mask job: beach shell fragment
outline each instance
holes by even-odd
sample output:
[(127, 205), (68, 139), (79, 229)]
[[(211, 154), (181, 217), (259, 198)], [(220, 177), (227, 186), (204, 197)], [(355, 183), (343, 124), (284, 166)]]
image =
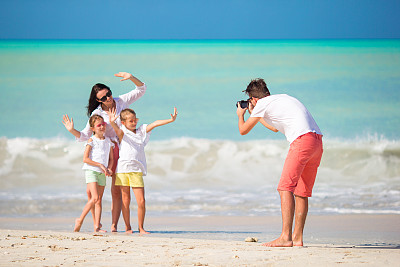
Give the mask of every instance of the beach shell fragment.
[(258, 238), (254, 237), (247, 237), (245, 240), (245, 242), (258, 242)]

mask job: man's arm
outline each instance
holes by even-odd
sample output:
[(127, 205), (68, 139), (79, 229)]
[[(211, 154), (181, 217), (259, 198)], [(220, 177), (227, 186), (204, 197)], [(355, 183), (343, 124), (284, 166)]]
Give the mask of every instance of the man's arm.
[(241, 135), (245, 135), (249, 132), (250, 132), (253, 127), (260, 121), (261, 117), (251, 117), (246, 121), (245, 122), (244, 115), (247, 109), (242, 109), (239, 104), (237, 110), (238, 120), (239, 122), (238, 123), (239, 131)]
[[(278, 130), (274, 127), (268, 124), (264, 119), (265, 118), (261, 118), (259, 121), (260, 123), (270, 130), (274, 132), (278, 132)], [(249, 101), (248, 108), (249, 113), (252, 114), (252, 112), (254, 108), (253, 102)]]
[(274, 127), (270, 125), (262, 118), (259, 122), (265, 126), (265, 127), (274, 132), (279, 132), (277, 131), (279, 130)]

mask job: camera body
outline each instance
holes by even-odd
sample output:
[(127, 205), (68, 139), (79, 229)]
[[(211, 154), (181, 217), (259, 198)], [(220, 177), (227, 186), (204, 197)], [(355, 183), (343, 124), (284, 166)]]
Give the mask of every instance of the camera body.
[(241, 100), (236, 103), (236, 107), (238, 107), (238, 103), (239, 103), (241, 108), (244, 109), (248, 108), (249, 101), (247, 100)]

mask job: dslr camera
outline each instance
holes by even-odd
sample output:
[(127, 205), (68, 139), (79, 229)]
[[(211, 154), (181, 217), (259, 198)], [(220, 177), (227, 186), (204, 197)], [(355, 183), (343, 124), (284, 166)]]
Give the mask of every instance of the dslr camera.
[(236, 103), (236, 106), (237, 108), (239, 103), (241, 105), (239, 106), (243, 109), (248, 108), (249, 100), (241, 100)]

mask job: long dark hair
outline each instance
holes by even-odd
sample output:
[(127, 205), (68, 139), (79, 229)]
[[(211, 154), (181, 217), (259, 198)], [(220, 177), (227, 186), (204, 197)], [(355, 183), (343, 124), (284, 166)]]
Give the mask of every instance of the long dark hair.
[(107, 86), (103, 84), (99, 83), (96, 83), (92, 88), (87, 107), (87, 113), (88, 117), (90, 117), (92, 113), (100, 104), (97, 99), (97, 93), (102, 90), (106, 89), (110, 91), (110, 88)]

